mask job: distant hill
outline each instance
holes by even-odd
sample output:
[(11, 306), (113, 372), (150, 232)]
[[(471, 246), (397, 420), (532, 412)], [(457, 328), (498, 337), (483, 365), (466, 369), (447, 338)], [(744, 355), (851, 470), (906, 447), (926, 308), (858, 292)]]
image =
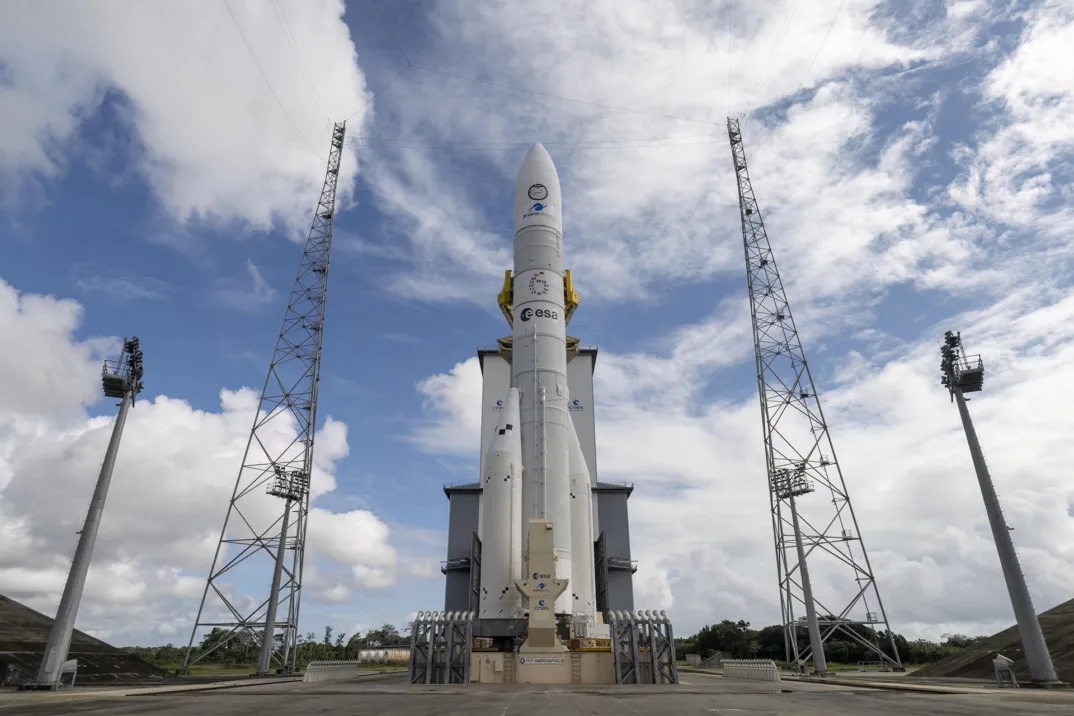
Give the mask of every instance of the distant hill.
[[(991, 660), (996, 652), (1014, 660), (1014, 667), (1019, 682), (1028, 682), (1030, 677), (1017, 627), (1013, 626), (961, 651), (909, 674), (908, 678), (925, 677), (993, 678), (994, 672)], [(1070, 683), (1074, 681), (1074, 598), (1039, 615), (1040, 624), (1060, 680)]]
[[(16, 685), (33, 681), (41, 663), (52, 625), (53, 619), (0, 594), (0, 685)], [(68, 659), (78, 658), (77, 683), (91, 683), (102, 684), (164, 680), (165, 671), (102, 641), (80, 631), (74, 629)]]

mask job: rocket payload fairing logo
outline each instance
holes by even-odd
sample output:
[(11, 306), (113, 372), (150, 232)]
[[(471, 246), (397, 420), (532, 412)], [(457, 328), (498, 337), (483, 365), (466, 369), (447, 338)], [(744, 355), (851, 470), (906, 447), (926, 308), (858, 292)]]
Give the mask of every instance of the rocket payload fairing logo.
[(549, 289), (548, 281), (544, 277), (544, 271), (540, 271), (531, 276), (529, 283), (529, 290), (531, 294), (539, 296), (547, 294)]
[(548, 195), (547, 188), (541, 184), (535, 184), (530, 186), (527, 193), (530, 199), (536, 201), (542, 201), (546, 199)]

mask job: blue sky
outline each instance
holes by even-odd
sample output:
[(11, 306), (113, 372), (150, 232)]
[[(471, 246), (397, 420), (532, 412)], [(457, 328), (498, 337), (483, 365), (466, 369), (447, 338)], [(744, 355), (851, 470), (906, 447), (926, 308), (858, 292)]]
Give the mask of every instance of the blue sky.
[[(476, 478), (479, 396), (474, 349), (508, 332), (494, 301), (509, 259), (514, 173), (532, 141), (546, 143), (564, 183), (566, 258), (584, 299), (570, 332), (599, 347), (596, 406), (601, 478), (632, 480), (639, 605), (669, 609), (683, 633), (724, 618), (777, 619), (741, 241), (724, 117), (742, 116), (750, 169), (892, 623), (902, 633), (985, 632), (1010, 622), (987, 532), (954, 415), (936, 384), (936, 341), (949, 326), (990, 357), (996, 388), (973, 404), (1008, 512), (1023, 520), (1019, 546), (1040, 608), (1074, 594), (1070, 487), (1047, 465), (1063, 465), (1068, 418), (1032, 407), (1043, 373), (1071, 381), (1074, 337), (1056, 317), (1070, 309), (1069, 237), (1074, 79), (1056, 55), (1070, 38), (1070, 11), (1060, 3), (827, 3), (557, 2), (533, 6), (447, 2), (230, 4), (264, 79), (220, 1), (124, 11), (102, 1), (45, 23), (49, 3), (10, 3), (0, 15), (0, 111), (15, 119), (0, 129), (0, 277), (4, 282), (5, 365), (23, 388), (0, 402), (0, 506), (10, 532), (0, 565), (8, 594), (49, 612), (58, 601), (74, 522), (81, 518), (114, 407), (94, 394), (97, 360), (123, 335), (137, 333), (146, 352), (147, 390), (130, 424), (79, 626), (118, 643), (185, 641), (238, 464), (228, 451), (244, 443), (253, 410), (246, 395), (221, 408), (221, 390), (260, 389), (320, 185), (330, 137), (325, 122), (349, 116), (332, 262), (319, 414), (347, 427), (322, 441), (324, 482), (321, 552), (303, 604), (303, 630), (366, 628), (441, 604), (447, 482)], [(890, 513), (912, 514), (924, 504), (943, 505), (909, 527)], [(43, 564), (28, 562), (19, 545), (49, 554)], [(954, 474), (963, 482), (937, 490), (937, 476)]]

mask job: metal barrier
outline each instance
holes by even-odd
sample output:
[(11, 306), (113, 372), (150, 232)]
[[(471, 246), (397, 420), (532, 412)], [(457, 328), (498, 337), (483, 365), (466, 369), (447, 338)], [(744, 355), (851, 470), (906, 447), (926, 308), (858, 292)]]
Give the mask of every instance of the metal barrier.
[(992, 661), (998, 686), (1001, 688), (1020, 688), (1013, 668), (1013, 660), (998, 653), (996, 653)]
[(649, 684), (678, 683), (678, 677), (672, 626), (665, 612), (652, 610), (630, 611), (611, 610), (606, 614), (610, 629), (616, 683)]
[(891, 671), (890, 665), (886, 662), (882, 661), (857, 661), (857, 671)]
[(306, 667), (303, 677), (303, 683), (313, 683), (343, 680), (358, 676), (358, 660), (321, 660), (310, 662)]
[(737, 659), (723, 659), (722, 664), (724, 677), (761, 681), (780, 682), (779, 670), (772, 660), (762, 659), (741, 660)]
[(409, 683), (468, 683), (470, 679), (470, 661), (472, 641), (472, 623), (475, 616), (474, 612), (453, 611), (449, 612), (418, 612), (411, 631), (412, 640), (409, 661)]

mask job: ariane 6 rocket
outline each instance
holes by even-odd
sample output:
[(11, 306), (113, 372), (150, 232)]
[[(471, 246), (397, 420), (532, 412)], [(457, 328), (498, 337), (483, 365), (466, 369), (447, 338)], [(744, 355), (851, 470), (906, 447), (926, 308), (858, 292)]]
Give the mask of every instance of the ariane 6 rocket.
[(514, 264), (506, 313), (512, 324), (511, 350), (511, 386), (483, 462), (482, 487), (482, 551), (479, 618), (518, 618), (528, 608), (514, 584), (530, 572), (526, 562), (529, 519), (546, 519), (552, 522), (556, 579), (568, 580), (568, 588), (554, 601), (556, 615), (570, 615), (574, 621), (593, 622), (596, 607), (594, 570), (591, 478), (568, 407), (567, 342), (568, 299), (563, 264), (562, 197), (557, 171), (545, 148), (537, 143), (528, 153), (517, 175), (514, 203)]

